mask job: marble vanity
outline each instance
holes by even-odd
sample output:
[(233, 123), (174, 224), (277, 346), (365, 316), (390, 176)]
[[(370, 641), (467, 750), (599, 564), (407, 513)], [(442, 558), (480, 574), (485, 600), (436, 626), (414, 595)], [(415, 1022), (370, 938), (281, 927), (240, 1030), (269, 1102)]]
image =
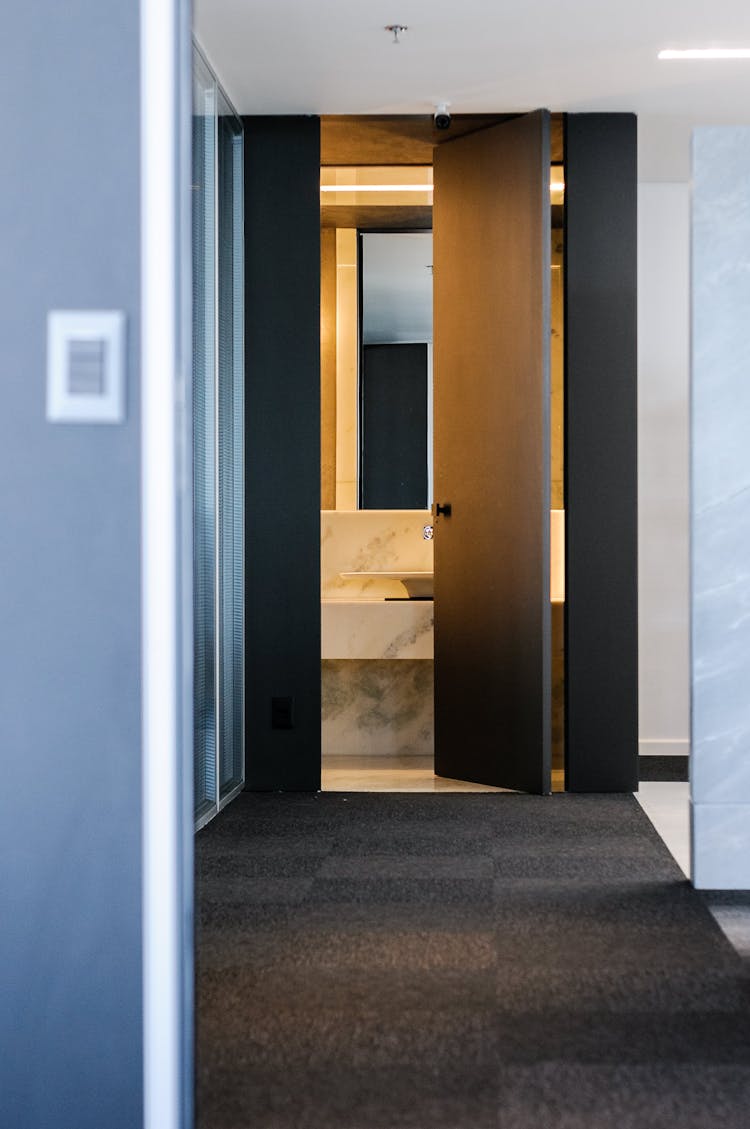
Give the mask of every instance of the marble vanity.
[(431, 600), (419, 600), (387, 601), (382, 598), (365, 598), (356, 600), (321, 600), (321, 624), (322, 656), (324, 660), (334, 659), (433, 660), (433, 604)]
[(321, 511), (321, 605), (322, 659), (327, 660), (361, 659), (404, 660), (431, 660), (433, 656), (433, 605), (431, 600), (409, 600), (407, 589), (416, 576), (424, 585), (433, 574), (433, 542), (423, 538), (423, 527), (431, 521), (429, 511), (360, 511)]
[(400, 574), (432, 575), (433, 543), (423, 539), (423, 526), (431, 521), (430, 511), (321, 511), (321, 611), (323, 708), (322, 719), (323, 750), (326, 755), (390, 755), (395, 753), (431, 756), (433, 749), (433, 600), (408, 598)]
[[(325, 755), (433, 755), (433, 600), (408, 598), (403, 580), (416, 576), (426, 584), (433, 573), (433, 542), (423, 538), (423, 527), (431, 521), (430, 511), (321, 511), (322, 738)], [(551, 592), (553, 627), (552, 713), (553, 744), (562, 748), (564, 659), (562, 622), (564, 599), (564, 510), (551, 511)]]

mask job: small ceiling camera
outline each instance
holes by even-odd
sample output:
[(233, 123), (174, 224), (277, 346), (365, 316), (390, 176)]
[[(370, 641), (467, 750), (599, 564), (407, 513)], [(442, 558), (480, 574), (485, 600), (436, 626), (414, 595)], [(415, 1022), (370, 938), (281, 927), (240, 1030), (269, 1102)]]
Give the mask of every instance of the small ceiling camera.
[(448, 109), (448, 103), (441, 103), (436, 106), (434, 114), (434, 123), (436, 128), (442, 130), (446, 130), (450, 128), (451, 122), (451, 115)]

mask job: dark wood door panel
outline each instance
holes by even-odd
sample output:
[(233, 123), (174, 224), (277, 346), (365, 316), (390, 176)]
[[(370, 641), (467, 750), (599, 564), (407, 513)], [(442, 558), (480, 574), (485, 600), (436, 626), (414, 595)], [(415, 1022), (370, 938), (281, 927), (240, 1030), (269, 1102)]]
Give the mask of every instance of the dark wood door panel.
[(550, 271), (549, 114), (540, 110), (443, 145), (435, 153), (434, 249), (435, 333), (435, 500), (451, 506), (450, 516), (435, 517), (435, 691), (436, 771), (442, 775), (535, 792), (550, 790), (549, 423), (549, 275)]

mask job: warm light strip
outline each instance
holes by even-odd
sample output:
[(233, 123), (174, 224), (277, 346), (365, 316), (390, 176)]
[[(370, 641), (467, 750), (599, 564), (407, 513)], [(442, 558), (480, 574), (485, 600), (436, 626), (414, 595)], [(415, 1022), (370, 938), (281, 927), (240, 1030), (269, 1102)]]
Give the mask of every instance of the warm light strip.
[(661, 50), (658, 54), (658, 59), (663, 60), (727, 60), (750, 59), (750, 48), (695, 48), (691, 49), (677, 50), (669, 49)]
[[(321, 193), (343, 192), (347, 193), (364, 192), (431, 192), (435, 189), (432, 184), (429, 185), (320, 185)], [(564, 182), (551, 182), (550, 187), (551, 191), (563, 191), (565, 187)]]
[(320, 185), (320, 193), (327, 192), (432, 192), (434, 186), (430, 184), (384, 185), (365, 185), (354, 184), (350, 185)]

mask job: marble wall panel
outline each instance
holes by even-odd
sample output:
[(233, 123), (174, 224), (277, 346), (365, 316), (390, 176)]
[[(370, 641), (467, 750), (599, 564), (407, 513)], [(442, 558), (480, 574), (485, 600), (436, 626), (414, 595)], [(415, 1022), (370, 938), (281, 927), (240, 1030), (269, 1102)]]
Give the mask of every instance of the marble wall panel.
[(405, 590), (399, 581), (374, 579), (345, 580), (340, 577), (341, 572), (383, 569), (389, 571), (402, 567), (417, 571), (431, 571), (433, 567), (433, 543), (423, 539), (423, 526), (431, 521), (430, 511), (378, 511), (374, 510), (342, 511), (321, 511), (321, 598), (338, 599), (404, 597)]
[(693, 149), (692, 256), (691, 506), (692, 760), (693, 839), (695, 884), (735, 888), (737, 881), (750, 886), (750, 718), (750, 379), (750, 338), (747, 328), (750, 311), (750, 129), (746, 127), (708, 127), (695, 130)]
[(324, 660), (322, 664), (322, 745), (323, 755), (430, 755), (434, 754), (433, 721), (433, 662), (424, 660)]
[(693, 803), (691, 807), (692, 827), (692, 854), (691, 871), (693, 884), (700, 889), (750, 890), (750, 805), (726, 803)]

